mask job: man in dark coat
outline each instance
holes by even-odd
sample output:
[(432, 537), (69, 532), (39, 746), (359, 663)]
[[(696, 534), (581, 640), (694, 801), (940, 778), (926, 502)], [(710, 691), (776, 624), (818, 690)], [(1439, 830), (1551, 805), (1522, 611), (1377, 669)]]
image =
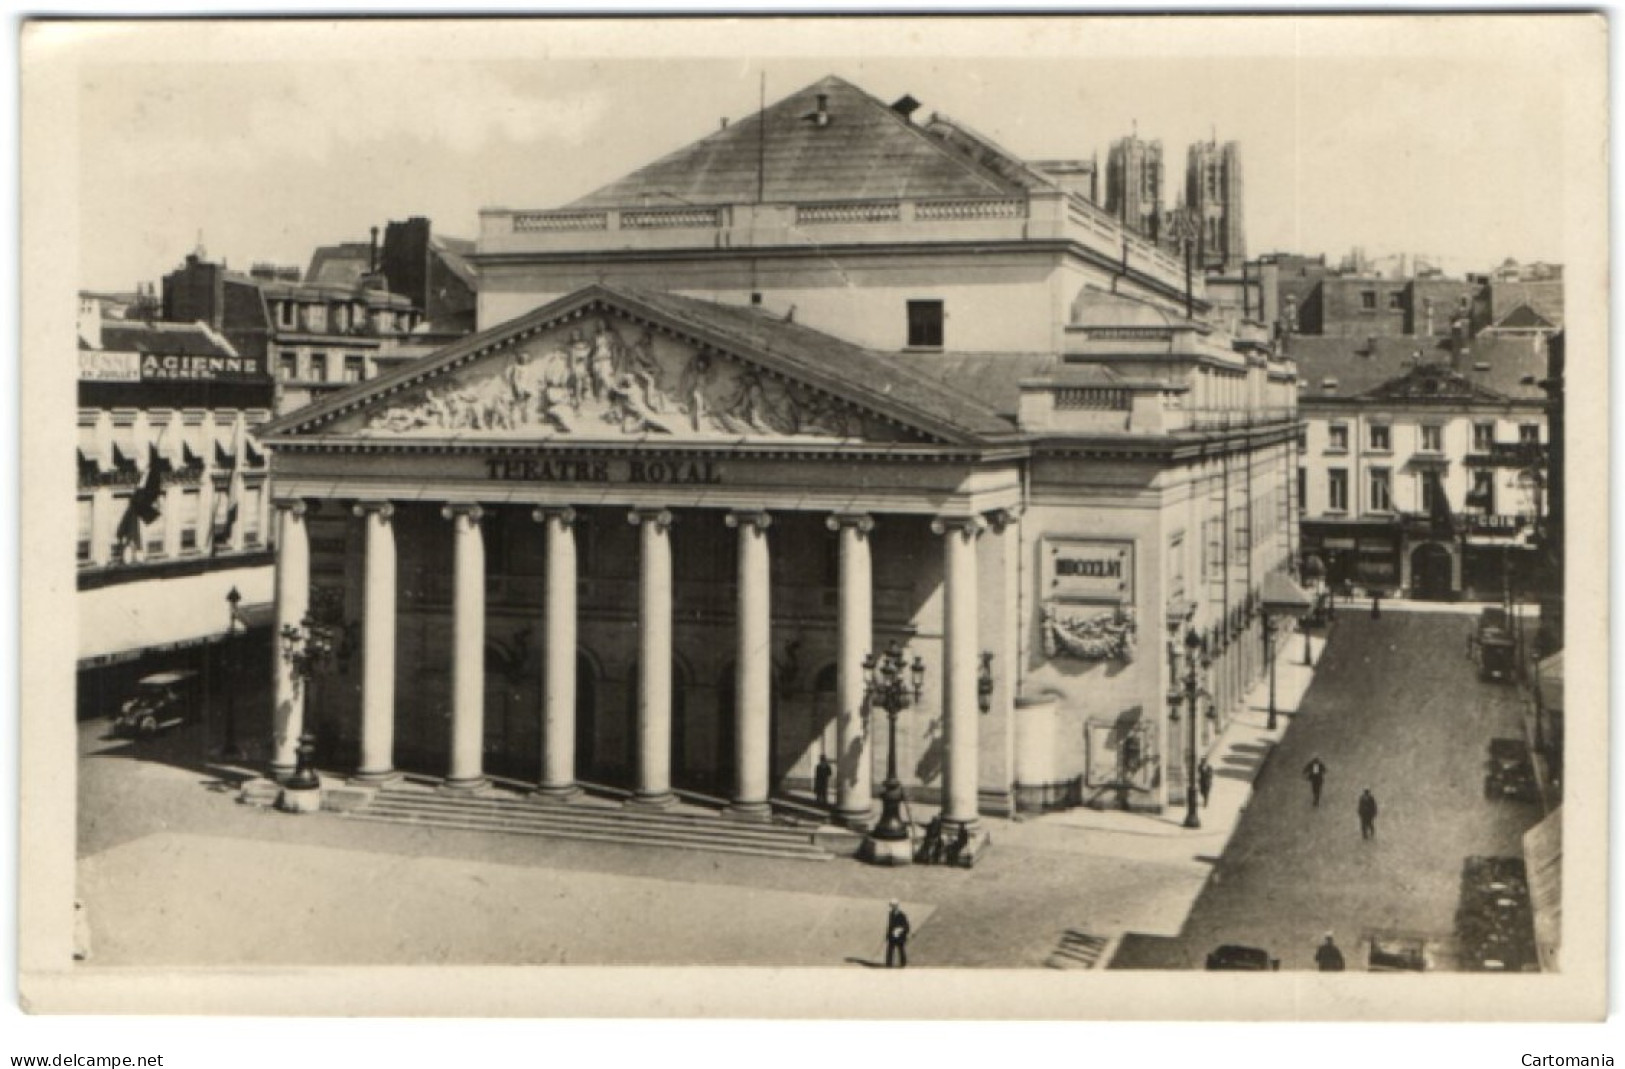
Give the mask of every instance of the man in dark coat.
[(1377, 803), (1369, 788), (1364, 788), (1358, 802), (1358, 813), (1360, 820), (1362, 839), (1371, 839), (1375, 838), (1375, 821), (1378, 811)]
[(1319, 971), (1345, 971), (1345, 961), (1340, 949), (1336, 946), (1332, 933), (1328, 932), (1325, 937), (1323, 944), (1317, 948), (1315, 959)]
[(833, 766), (826, 755), (821, 755), (815, 770), (814, 787), (817, 804), (821, 807), (827, 807), (829, 803), (829, 788), (833, 773)]
[(1381, 617), (1380, 603), (1382, 595), (1381, 590), (1373, 589), (1372, 594), (1371, 616), (1374, 620)]
[(893, 899), (890, 903), (890, 911), (887, 925), (886, 942), (887, 940), (886, 968), (894, 967), (894, 959), (898, 967), (907, 968), (906, 944), (911, 930), (909, 920), (901, 908), (898, 900)]
[(1205, 757), (1199, 763), (1197, 771), (1198, 787), (1203, 807), (1208, 806), (1210, 793), (1212, 788), (1214, 772), (1212, 766)]
[(1327, 768), (1324, 762), (1316, 755), (1306, 766), (1304, 770), (1304, 777), (1310, 782), (1312, 793), (1312, 804), (1318, 807), (1321, 798), (1322, 790)]

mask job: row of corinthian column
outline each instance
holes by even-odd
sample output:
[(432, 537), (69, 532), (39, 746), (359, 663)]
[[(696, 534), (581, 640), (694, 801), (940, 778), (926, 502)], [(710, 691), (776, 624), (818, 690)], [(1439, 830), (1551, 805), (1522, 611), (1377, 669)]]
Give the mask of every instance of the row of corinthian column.
[[(932, 531), (943, 538), (944, 618), (941, 686), (947, 757), (944, 767), (944, 823), (974, 825), (978, 818), (977, 587), (976, 541), (984, 525), (976, 516), (933, 520)], [(738, 538), (734, 796), (730, 807), (743, 816), (766, 817), (769, 811), (771, 663), (770, 514), (735, 511), (725, 517)], [(835, 514), (826, 521), (839, 540), (836, 820), (861, 828), (872, 820), (873, 753), (863, 660), (874, 649), (871, 536), (875, 521), (867, 514)], [(671, 690), (673, 589), (669, 510), (637, 508), (627, 518), (640, 529), (639, 649), (635, 805), (662, 806), (671, 803)], [(578, 793), (575, 764), (577, 565), (574, 509), (538, 506), (533, 514), (545, 531), (546, 589), (540, 797), (564, 801)], [(483, 770), (485, 574), (480, 505), (448, 503), (441, 512), (453, 525), (453, 591), (452, 722), (445, 790), (474, 792), (487, 783)], [(361, 502), (353, 510), (365, 523), (361, 746), (357, 781), (379, 784), (393, 778), (396, 635), (396, 550), (390, 502)], [(309, 549), (303, 501), (279, 501), (273, 771), (281, 777), (293, 772), (304, 717), (298, 680), (280, 648), (284, 628), (301, 626), (309, 606)]]

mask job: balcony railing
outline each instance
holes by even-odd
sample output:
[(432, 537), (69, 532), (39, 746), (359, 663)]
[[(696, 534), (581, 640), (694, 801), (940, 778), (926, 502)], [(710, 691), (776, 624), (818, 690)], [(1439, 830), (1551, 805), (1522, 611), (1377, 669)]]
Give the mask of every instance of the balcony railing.
[(1211, 430), (1238, 429), (1296, 422), (1298, 418), (1298, 410), (1292, 407), (1264, 407), (1240, 409), (1198, 409), (1190, 411), (1187, 426), (1193, 430)]
[(728, 248), (807, 245), (815, 241), (848, 243), (962, 240), (1060, 240), (1073, 242), (1173, 289), (1184, 289), (1183, 264), (1161, 247), (1124, 228), (1116, 218), (1084, 200), (1058, 192), (1036, 192), (1023, 197), (906, 198), (795, 203), (747, 203), (707, 206), (540, 210), (483, 210), (479, 252), (488, 255), (523, 253), (585, 253), (623, 249)]
[(1524, 467), (1547, 464), (1549, 451), (1545, 444), (1526, 442), (1498, 442), (1490, 445), (1487, 450), (1481, 446), (1476, 446), (1465, 458), (1466, 465), (1472, 467)]

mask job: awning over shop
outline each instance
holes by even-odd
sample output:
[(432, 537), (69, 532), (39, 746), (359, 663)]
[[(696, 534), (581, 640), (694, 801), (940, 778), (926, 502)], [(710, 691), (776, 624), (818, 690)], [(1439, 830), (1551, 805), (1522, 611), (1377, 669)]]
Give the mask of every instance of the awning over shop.
[(1563, 652), (1559, 652), (1537, 663), (1538, 699), (1542, 709), (1549, 712), (1561, 712), (1563, 708), (1563, 692), (1564, 688), (1563, 669)]
[(1313, 598), (1307, 593), (1285, 572), (1275, 571), (1265, 575), (1261, 589), (1261, 599), (1264, 611), (1269, 614), (1300, 615), (1307, 613), (1313, 605)]
[(1523, 835), (1524, 859), (1534, 926), (1537, 952), (1542, 972), (1557, 972), (1561, 940), (1562, 892), (1561, 870), (1562, 850), (1561, 822), (1562, 811), (1561, 806)]

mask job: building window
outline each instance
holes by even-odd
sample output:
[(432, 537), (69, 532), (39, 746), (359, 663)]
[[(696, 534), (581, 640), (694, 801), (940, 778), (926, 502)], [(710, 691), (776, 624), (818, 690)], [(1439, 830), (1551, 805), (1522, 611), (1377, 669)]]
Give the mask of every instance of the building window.
[(363, 381), (365, 374), (365, 362), (363, 357), (358, 355), (345, 355), (344, 360), (344, 382), (353, 383)]
[(77, 531), (76, 558), (79, 565), (91, 564), (92, 556), (93, 526), (93, 499), (87, 495), (77, 498)]
[(1377, 295), (1375, 290), (1366, 290), (1361, 292), (1361, 307), (1365, 310), (1375, 310), (1377, 306)]
[(1300, 466), (1297, 472), (1297, 510), (1300, 515), (1306, 510), (1307, 481), (1308, 469)]
[(1533, 423), (1525, 423), (1519, 425), (1519, 443), (1527, 445), (1536, 445), (1540, 443), (1540, 425)]
[(295, 324), (295, 304), (290, 300), (277, 301), (277, 320), (280, 328), (292, 328)]
[(1383, 452), (1391, 451), (1392, 446), (1391, 427), (1386, 424), (1372, 424), (1369, 428), (1369, 446), (1371, 450)]
[(1370, 468), (1369, 477), (1369, 512), (1392, 512), (1392, 492), (1391, 469), (1385, 468)]
[(1397, 290), (1388, 292), (1388, 298), (1387, 305), (1390, 310), (1403, 310), (1403, 296), (1402, 292)]
[(1335, 512), (1346, 512), (1348, 508), (1348, 473), (1346, 468), (1330, 468), (1328, 472), (1328, 510)]
[(1443, 453), (1442, 441), (1443, 433), (1443, 427), (1435, 424), (1425, 424), (1420, 427), (1421, 441), (1421, 451), (1432, 453)]
[(278, 376), (284, 382), (292, 381), (298, 378), (298, 352), (284, 350), (279, 353)]
[(1494, 422), (1481, 422), (1473, 424), (1473, 448), (1475, 452), (1487, 453), (1492, 451), (1494, 446), (1496, 437)]
[(1223, 535), (1222, 520), (1216, 516), (1205, 521), (1205, 538), (1207, 550), (1204, 560), (1204, 580), (1211, 581), (1218, 579), (1222, 573), (1224, 561), (1223, 554)]
[(245, 489), (243, 497), (239, 504), (239, 520), (243, 533), (243, 544), (249, 547), (258, 546), (261, 541), (261, 511), (262, 495), (258, 486)]
[(176, 518), (179, 533), (180, 549), (182, 553), (196, 552), (198, 548), (198, 525), (200, 509), (200, 490), (188, 489), (183, 491), (180, 497), (180, 505)]
[(944, 343), (944, 303), (939, 300), (917, 300), (907, 302), (908, 326), (908, 346), (912, 348), (942, 348)]
[(157, 517), (154, 523), (141, 525), (141, 534), (146, 554), (150, 557), (164, 556), (165, 550), (165, 537), (167, 527), (170, 521), (168, 503), (163, 495), (156, 503)]
[(1344, 423), (1333, 423), (1328, 426), (1328, 435), (1327, 452), (1346, 453), (1349, 445), (1348, 425)]
[(324, 383), (328, 381), (328, 361), (327, 354), (323, 352), (311, 353), (309, 378), (311, 382)]
[(1494, 472), (1489, 470), (1474, 470), (1473, 475), (1473, 484), (1466, 501), (1469, 507), (1480, 509), (1486, 515), (1493, 514), (1495, 509)]
[(1420, 481), (1420, 507), (1422, 512), (1431, 516), (1438, 506), (1438, 497), (1441, 487), (1441, 476), (1428, 471), (1419, 472), (1417, 477)]

